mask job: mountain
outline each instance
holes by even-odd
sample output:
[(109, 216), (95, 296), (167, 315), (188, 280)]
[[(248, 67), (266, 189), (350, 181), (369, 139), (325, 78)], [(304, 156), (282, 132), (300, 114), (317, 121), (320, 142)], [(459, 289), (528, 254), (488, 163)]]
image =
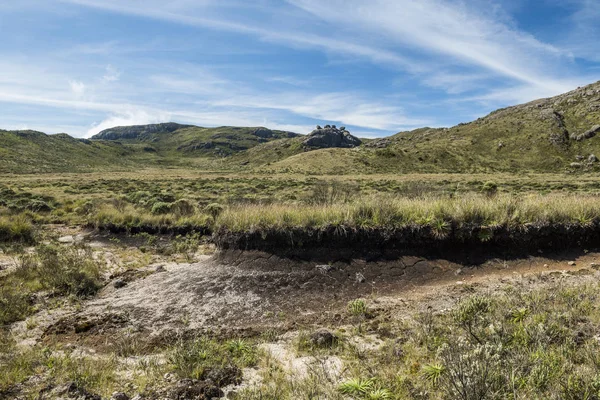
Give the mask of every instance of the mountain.
[(495, 111), (475, 121), (448, 128), (422, 128), (379, 139), (358, 139), (341, 127), (327, 126), (317, 129), (305, 136), (290, 132), (273, 130), (262, 127), (229, 127), (207, 128), (171, 123), (112, 128), (99, 133), (89, 140), (73, 138), (65, 134), (51, 135), (33, 131), (0, 131), (0, 173), (26, 173), (103, 170), (169, 166), (265, 172), (292, 172), (312, 174), (407, 173), (416, 172), (568, 172), (600, 170), (600, 136), (600, 81), (561, 95)]
[(135, 160), (131, 159), (133, 151), (117, 143), (103, 142), (95, 142), (84, 139), (76, 139), (66, 134), (48, 135), (41, 132), (28, 130), (10, 131), (0, 130), (0, 173), (29, 173), (52, 172), (68, 172), (107, 169), (115, 169), (121, 167), (134, 166)]
[(172, 123), (110, 128), (101, 132), (91, 138), (93, 140), (117, 141), (124, 144), (142, 146), (143, 150), (157, 153), (164, 156), (217, 156), (222, 157), (229, 156), (235, 153), (246, 150), (261, 144), (284, 138), (292, 138), (301, 136), (295, 133), (268, 129), (263, 127), (228, 127), (208, 128)]
[(139, 140), (137, 141), (151, 140), (154, 134), (160, 134), (171, 133), (180, 129), (194, 127), (190, 125), (184, 125), (170, 122), (172, 123), (166, 123), (142, 125), (115, 127), (101, 131), (101, 132), (93, 136), (92, 139), (97, 140)]
[[(422, 172), (511, 172), (524, 171), (547, 172), (568, 172), (596, 170), (600, 169), (596, 156), (600, 154), (600, 119), (600, 81), (561, 95), (495, 111), (475, 121), (450, 128), (422, 128), (380, 139), (366, 141), (359, 147), (351, 149), (322, 149), (308, 152), (302, 148), (281, 142), (259, 146), (246, 153), (251, 165), (269, 164), (262, 167), (272, 171), (333, 174), (346, 173), (399, 173)], [(264, 157), (261, 153), (281, 153), (281, 157)]]

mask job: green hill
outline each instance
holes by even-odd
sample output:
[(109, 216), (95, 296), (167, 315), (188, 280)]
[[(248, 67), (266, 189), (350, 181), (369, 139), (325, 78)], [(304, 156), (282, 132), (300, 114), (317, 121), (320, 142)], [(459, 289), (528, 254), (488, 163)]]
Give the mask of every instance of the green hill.
[(298, 137), (297, 133), (273, 130), (262, 127), (229, 127), (207, 128), (171, 123), (113, 128), (101, 132), (90, 139), (94, 140), (117, 141), (121, 143), (130, 145), (147, 152), (155, 152), (163, 156), (214, 156), (225, 157), (254, 147), (258, 145), (280, 139)]
[(423, 128), (380, 139), (359, 141), (342, 128), (328, 127), (317, 129), (307, 136), (259, 127), (229, 127), (207, 128), (171, 123), (112, 128), (99, 133), (90, 140), (76, 139), (65, 134), (51, 135), (30, 131), (0, 131), (0, 173), (19, 173), (103, 170), (156, 166), (189, 166), (229, 170), (241, 169), (258, 172), (295, 172), (313, 174), (398, 173), (425, 172), (503, 172), (534, 171), (538, 172), (591, 171), (600, 169), (597, 157), (600, 153), (600, 98), (600, 81), (562, 95), (496, 111), (475, 121), (450, 128)]
[(133, 159), (134, 151), (118, 143), (104, 142), (97, 142), (84, 139), (77, 139), (65, 134), (49, 135), (34, 131), (8, 131), (0, 130), (0, 173), (21, 173), (58, 172), (67, 172), (122, 168), (135, 165), (137, 160)]
[(408, 132), (402, 132), (387, 138), (365, 141), (360, 147), (349, 149), (324, 149), (309, 151), (296, 143), (279, 142), (256, 147), (237, 158), (246, 157), (251, 164), (264, 170), (324, 174), (357, 173), (464, 172), (484, 172), (499, 171), (512, 172), (528, 170), (541, 172), (586, 171), (600, 168), (595, 155), (600, 155), (600, 138), (594, 136), (600, 133), (600, 82), (593, 84), (556, 97), (538, 100), (525, 104), (498, 110), (473, 122), (449, 128), (423, 128)]

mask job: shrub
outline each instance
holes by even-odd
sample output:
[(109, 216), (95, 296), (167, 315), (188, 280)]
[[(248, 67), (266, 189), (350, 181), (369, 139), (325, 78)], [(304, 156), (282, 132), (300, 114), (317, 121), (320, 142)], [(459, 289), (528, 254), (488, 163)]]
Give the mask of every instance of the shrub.
[(208, 205), (204, 208), (204, 212), (212, 217), (213, 221), (216, 220), (219, 215), (223, 212), (224, 208), (223, 206), (217, 203), (212, 203)]
[(169, 203), (158, 201), (153, 204), (151, 210), (152, 214), (158, 215), (161, 214), (166, 214), (170, 212), (171, 212), (171, 203)]
[(489, 181), (483, 184), (481, 188), (481, 191), (485, 194), (489, 196), (491, 196), (495, 195), (498, 191), (498, 186), (495, 182)]
[(479, 343), (483, 342), (478, 331), (487, 325), (487, 316), (491, 309), (491, 301), (485, 297), (479, 296), (474, 296), (460, 303), (458, 308), (454, 314), (455, 321), (466, 330), (469, 335)]
[(49, 245), (41, 245), (36, 250), (35, 254), (23, 256), (15, 274), (24, 281), (38, 281), (43, 288), (51, 290), (56, 294), (65, 295), (88, 296), (96, 293), (101, 286), (100, 266), (92, 257), (91, 250), (74, 247), (61, 247)]
[(488, 395), (496, 389), (501, 362), (500, 357), (501, 347), (489, 344), (480, 344), (472, 345), (460, 337), (456, 342), (442, 346), (439, 351), (439, 355), (443, 362), (444, 368), (439, 377), (439, 384), (448, 399), (472, 400), (488, 398)]
[(0, 281), (0, 325), (6, 325), (25, 318), (35, 310), (35, 293), (39, 291), (48, 290), (54, 295), (64, 295), (87, 296), (96, 293), (101, 286), (100, 265), (93, 259), (90, 250), (73, 247), (60, 247), (49, 245), (42, 245), (36, 249), (36, 253), (21, 256), (16, 269), (12, 272), (2, 277)]
[(181, 216), (186, 216), (194, 214), (195, 210), (195, 208), (193, 204), (188, 200), (184, 199), (181, 199), (171, 204), (171, 212)]
[(27, 293), (16, 291), (12, 288), (8, 288), (0, 286), (0, 326), (7, 325), (23, 319), (28, 315), (29, 315), (32, 309), (31, 298)]
[(11, 217), (0, 217), (0, 242), (25, 242), (30, 243), (34, 241), (34, 228), (30, 221), (23, 215), (18, 215)]

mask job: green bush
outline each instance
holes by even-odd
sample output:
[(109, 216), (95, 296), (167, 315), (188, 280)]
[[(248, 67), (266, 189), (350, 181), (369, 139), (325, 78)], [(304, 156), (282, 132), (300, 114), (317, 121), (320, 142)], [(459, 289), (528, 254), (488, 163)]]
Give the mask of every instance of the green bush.
[(483, 184), (481, 188), (481, 191), (485, 194), (489, 196), (491, 196), (495, 195), (498, 191), (498, 186), (495, 182), (489, 181)]
[(17, 216), (5, 217), (0, 217), (0, 242), (23, 242), (30, 243), (34, 241), (34, 228), (31, 222), (23, 215), (15, 215)]
[(256, 348), (241, 340), (231, 341), (225, 344), (221, 344), (215, 340), (205, 337), (201, 337), (193, 340), (180, 341), (170, 350), (168, 362), (174, 372), (182, 378), (203, 379), (205, 373), (211, 369), (220, 368), (237, 367), (237, 368), (254, 366), (257, 363)]
[(172, 212), (177, 215), (183, 216), (187, 216), (191, 215), (195, 213), (195, 206), (188, 200), (184, 199), (180, 199), (171, 204), (171, 212)]
[(166, 214), (171, 212), (171, 203), (169, 203), (158, 201), (153, 204), (151, 210), (152, 214), (158, 215), (161, 214)]
[(224, 208), (223, 206), (217, 203), (210, 203), (212, 204), (208, 204), (204, 209), (204, 212), (212, 217), (214, 221), (215, 219), (223, 212)]
[(60, 247), (48, 245), (38, 247), (34, 256), (25, 256), (16, 274), (21, 274), (25, 277), (33, 275), (41, 282), (43, 286), (57, 294), (64, 295), (89, 296), (95, 294), (101, 287), (101, 277), (99, 264), (92, 257), (91, 250), (74, 247)]

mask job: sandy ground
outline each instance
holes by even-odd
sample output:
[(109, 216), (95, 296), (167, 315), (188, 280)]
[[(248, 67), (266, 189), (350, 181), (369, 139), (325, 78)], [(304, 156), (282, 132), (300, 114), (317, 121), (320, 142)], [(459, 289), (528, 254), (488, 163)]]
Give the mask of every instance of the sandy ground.
[[(415, 257), (405, 257), (394, 261), (368, 262), (357, 260), (347, 263), (318, 264), (305, 261), (282, 259), (272, 255), (254, 252), (212, 257), (202, 255), (199, 261), (192, 263), (156, 263), (113, 279), (98, 295), (75, 310), (57, 312), (40, 326), (40, 330), (52, 335), (69, 335), (68, 340), (73, 339), (73, 327), (85, 323), (93, 329), (82, 329), (81, 335), (97, 334), (109, 335), (127, 328), (153, 336), (169, 335), (182, 331), (207, 332), (227, 335), (252, 334), (275, 328), (281, 331), (295, 330), (299, 327), (340, 326), (346, 322), (348, 301), (358, 298), (365, 298), (376, 307), (407, 315), (428, 307), (447, 309), (461, 298), (474, 292), (492, 292), (505, 285), (544, 285), (547, 281), (576, 275), (579, 279), (596, 279), (596, 264), (600, 265), (600, 253), (531, 258), (510, 261), (494, 259), (476, 267), (469, 267), (445, 260), (431, 260)], [(126, 276), (126, 286), (116, 288), (114, 282)]]

